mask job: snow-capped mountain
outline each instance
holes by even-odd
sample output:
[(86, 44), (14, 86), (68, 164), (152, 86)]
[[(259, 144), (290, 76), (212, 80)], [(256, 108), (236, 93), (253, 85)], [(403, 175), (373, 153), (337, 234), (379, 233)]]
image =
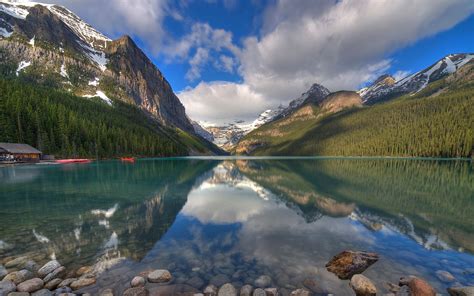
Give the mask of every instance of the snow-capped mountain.
[(185, 131), (194, 133), (193, 126), (187, 117), (183, 106), (162, 74), (130, 37), (124, 36), (116, 40), (112, 40), (85, 22), (75, 14), (63, 6), (26, 1), (0, 0), (0, 45), (1, 55), (0, 64), (9, 65), (17, 65), (12, 74), (17, 76), (28, 75), (38, 82), (55, 81), (57, 85), (78, 96), (87, 98), (94, 97), (102, 98), (107, 104), (112, 104), (111, 98), (135, 105), (149, 116), (165, 126), (177, 127)]
[(311, 86), (309, 90), (305, 92), (298, 98), (291, 101), (287, 107), (281, 105), (274, 109), (268, 109), (261, 113), (254, 121), (250, 122), (237, 121), (219, 126), (208, 124), (201, 122), (197, 128), (195, 125), (195, 131), (197, 132), (202, 128), (211, 134), (213, 139), (212, 142), (218, 146), (226, 150), (232, 149), (240, 140), (243, 137), (252, 131), (267, 123), (287, 116), (304, 104), (311, 103), (318, 104), (323, 101), (326, 96), (330, 94), (330, 91), (322, 85), (316, 83)]
[(440, 79), (448, 75), (457, 71), (458, 69), (474, 59), (474, 54), (466, 54), (451, 54), (441, 59), (429, 67), (421, 71), (415, 73), (397, 81), (394, 81), (393, 77), (386, 75), (380, 76), (371, 86), (358, 90), (365, 104), (372, 104), (397, 96), (405, 94), (413, 94), (422, 90), (430, 83)]

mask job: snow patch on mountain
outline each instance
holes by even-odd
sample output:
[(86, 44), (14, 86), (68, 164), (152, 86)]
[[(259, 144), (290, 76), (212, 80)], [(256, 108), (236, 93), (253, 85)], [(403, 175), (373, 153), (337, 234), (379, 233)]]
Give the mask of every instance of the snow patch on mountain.
[(33, 48), (35, 45), (35, 37), (34, 35), (32, 39), (30, 39), (29, 43)]
[(19, 73), (26, 68), (31, 65), (31, 62), (23, 61), (21, 61), (18, 66), (16, 72), (16, 76), (19, 76)]
[(108, 97), (107, 96), (103, 91), (98, 90), (97, 89), (96, 94), (92, 95), (83, 95), (83, 97), (88, 98), (98, 97), (108, 104), (108, 105), (112, 106), (112, 100)]
[(14, 32), (9, 32), (7, 29), (0, 27), (0, 36), (7, 38), (11, 36), (13, 33)]
[(69, 74), (68, 76), (67, 70), (65, 64), (62, 64), (60, 70), (60, 75), (65, 78), (69, 79)]

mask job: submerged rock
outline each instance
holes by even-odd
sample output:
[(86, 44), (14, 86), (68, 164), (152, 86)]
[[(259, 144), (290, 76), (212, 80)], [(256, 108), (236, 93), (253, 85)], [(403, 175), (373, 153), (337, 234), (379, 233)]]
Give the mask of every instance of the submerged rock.
[(56, 269), (62, 266), (61, 265), (57, 260), (51, 260), (40, 268), (37, 273), (39, 277), (43, 278)]
[(303, 281), (303, 285), (310, 290), (315, 293), (322, 293), (322, 289), (321, 289), (315, 279), (307, 278)]
[(375, 286), (370, 279), (369, 279), (363, 275), (359, 274), (356, 274), (351, 278), (350, 283), (351, 288), (354, 290), (357, 296), (375, 296), (377, 291), (376, 287)]
[(271, 277), (270, 277), (267, 275), (261, 275), (261, 276), (257, 278), (254, 282), (254, 283), (256, 287), (264, 288), (269, 287), (272, 281)]
[(148, 296), (149, 292), (145, 287), (133, 287), (135, 288), (130, 288), (124, 291), (123, 296)]
[(76, 278), (69, 278), (64, 280), (58, 285), (58, 288), (70, 286), (72, 282), (79, 280)]
[(230, 280), (228, 276), (223, 274), (220, 274), (215, 276), (210, 279), (210, 283), (216, 286), (221, 286), (228, 282), (230, 282)]
[(114, 296), (113, 290), (109, 288), (110, 289), (106, 289), (100, 292), (99, 296)]
[(84, 266), (80, 268), (76, 271), (76, 276), (79, 277), (85, 274), (91, 273), (93, 271), (93, 267), (91, 266)]
[(39, 290), (43, 288), (44, 284), (43, 280), (42, 280), (39, 278), (34, 278), (23, 282), (18, 285), (17, 286), (17, 291), (22, 292), (34, 292)]
[(16, 291), (16, 286), (12, 281), (6, 280), (2, 280), (4, 281), (0, 281), (0, 295), (2, 296), (7, 295), (11, 292)]
[(71, 283), (70, 286), (72, 289), (73, 290), (77, 290), (84, 287), (89, 286), (96, 283), (96, 279), (93, 277), (91, 278), (81, 278)]
[(56, 289), (58, 286), (58, 285), (64, 280), (60, 278), (56, 278), (46, 283), (44, 287), (47, 289), (52, 290)]
[(413, 296), (435, 296), (436, 294), (435, 290), (427, 282), (422, 279), (418, 278), (413, 278), (409, 281), (408, 286), (410, 290), (410, 295)]
[(254, 290), (252, 295), (255, 296), (266, 296), (266, 292), (261, 288), (258, 288)]
[(0, 282), (8, 273), (7, 269), (2, 265), (0, 265)]
[(42, 289), (40, 290), (35, 292), (30, 295), (35, 296), (53, 296), (53, 292), (49, 291), (51, 290), (46, 289)]
[(277, 296), (279, 295), (278, 290), (277, 288), (267, 288), (264, 290), (266, 294), (266, 296)]
[(30, 293), (28, 292), (12, 292), (7, 295), (9, 296), (30, 296)]
[(311, 294), (311, 292), (305, 289), (299, 289), (292, 291), (290, 295), (291, 296), (310, 296)]
[(167, 270), (161, 269), (157, 270), (156, 270), (148, 274), (148, 281), (152, 283), (165, 283), (171, 281), (172, 277), (171, 273)]
[(218, 296), (237, 296), (237, 291), (233, 285), (229, 283), (227, 283), (220, 287), (220, 288), (218, 292)]
[(212, 285), (208, 285), (204, 290), (204, 295), (207, 296), (216, 296), (218, 292), (218, 288), (214, 285), (210, 284)]
[(359, 251), (344, 251), (339, 254), (333, 257), (326, 265), (327, 270), (337, 275), (341, 279), (349, 279), (355, 274), (359, 274), (366, 270), (371, 265), (378, 261), (379, 257), (376, 253), (365, 252)]
[(436, 270), (436, 275), (438, 278), (440, 280), (444, 282), (451, 282), (455, 281), (455, 278), (450, 272), (442, 270), (438, 270), (437, 272)]
[(43, 282), (48, 282), (56, 278), (62, 277), (66, 272), (66, 268), (63, 266), (61, 266), (57, 268), (50, 273), (45, 276), (43, 280), (45, 281)]
[(5, 263), (5, 267), (8, 268), (12, 268), (17, 267), (21, 265), (23, 268), (23, 265), (30, 259), (26, 256), (20, 256), (22, 257), (18, 257)]
[(4, 280), (8, 280), (11, 281), (17, 285), (27, 280), (34, 278), (34, 274), (32, 272), (25, 269), (19, 271), (13, 272), (4, 277), (3, 281)]
[(253, 287), (252, 286), (247, 284), (248, 285), (244, 285), (240, 290), (240, 296), (251, 296), (253, 291)]
[(447, 289), (448, 292), (450, 296), (474, 296), (474, 286), (464, 286), (462, 287), (452, 287)]
[(132, 279), (131, 283), (131, 287), (140, 287), (145, 286), (146, 282), (146, 279), (143, 277), (139, 276), (136, 276)]

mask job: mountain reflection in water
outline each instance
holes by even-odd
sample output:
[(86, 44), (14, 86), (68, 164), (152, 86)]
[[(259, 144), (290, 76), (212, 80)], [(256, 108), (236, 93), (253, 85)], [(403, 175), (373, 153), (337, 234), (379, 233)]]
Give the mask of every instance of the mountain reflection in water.
[(382, 259), (364, 273), (375, 282), (380, 291), (386, 291), (382, 284), (387, 281), (396, 282), (400, 276), (411, 274), (422, 276), (440, 291), (453, 283), (444, 283), (436, 277), (436, 270), (446, 270), (452, 273), (460, 284), (474, 284), (474, 277), (465, 271), (474, 266), (474, 176), (470, 161), (455, 161), (375, 159), (265, 159), (234, 160), (178, 159), (158, 160), (139, 160), (133, 165), (110, 161), (84, 165), (1, 168), (0, 174), (7, 176), (0, 184), (0, 224), (9, 226), (0, 228), (0, 258), (27, 253), (41, 261), (53, 255), (70, 268), (88, 264), (103, 272), (95, 286), (88, 288), (92, 292), (111, 285), (123, 289), (134, 276), (145, 269), (168, 268), (175, 278), (175, 282), (201, 288), (211, 282), (228, 281), (238, 285), (252, 283), (260, 275), (270, 275), (275, 286), (291, 289), (302, 286), (304, 279), (315, 279), (321, 292), (350, 293), (348, 285), (325, 270), (324, 265), (332, 256), (345, 249), (376, 251)]

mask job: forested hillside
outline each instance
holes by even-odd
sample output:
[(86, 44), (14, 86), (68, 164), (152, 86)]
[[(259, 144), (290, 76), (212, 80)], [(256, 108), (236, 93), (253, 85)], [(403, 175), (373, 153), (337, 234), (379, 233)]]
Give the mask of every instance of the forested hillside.
[(81, 98), (62, 91), (32, 83), (16, 78), (0, 80), (0, 142), (12, 142), (27, 143), (40, 149), (43, 153), (55, 155), (61, 157), (94, 157), (101, 158), (127, 155), (144, 156), (164, 156), (187, 155), (191, 153), (205, 153), (210, 147), (206, 147), (194, 136), (180, 130), (162, 127), (155, 121), (144, 116), (138, 108), (117, 100), (113, 100), (113, 107), (98, 98)]
[(472, 80), (473, 68), (472, 63), (459, 73), (433, 83), (415, 95), (409, 95), (375, 106), (351, 109), (347, 109), (335, 114), (318, 116), (318, 109), (314, 116), (297, 119), (285, 118), (263, 126), (246, 136), (236, 149), (236, 153), (246, 153), (254, 155), (330, 155), (353, 156), (410, 156), (433, 157), (472, 157), (474, 140), (474, 89)]

